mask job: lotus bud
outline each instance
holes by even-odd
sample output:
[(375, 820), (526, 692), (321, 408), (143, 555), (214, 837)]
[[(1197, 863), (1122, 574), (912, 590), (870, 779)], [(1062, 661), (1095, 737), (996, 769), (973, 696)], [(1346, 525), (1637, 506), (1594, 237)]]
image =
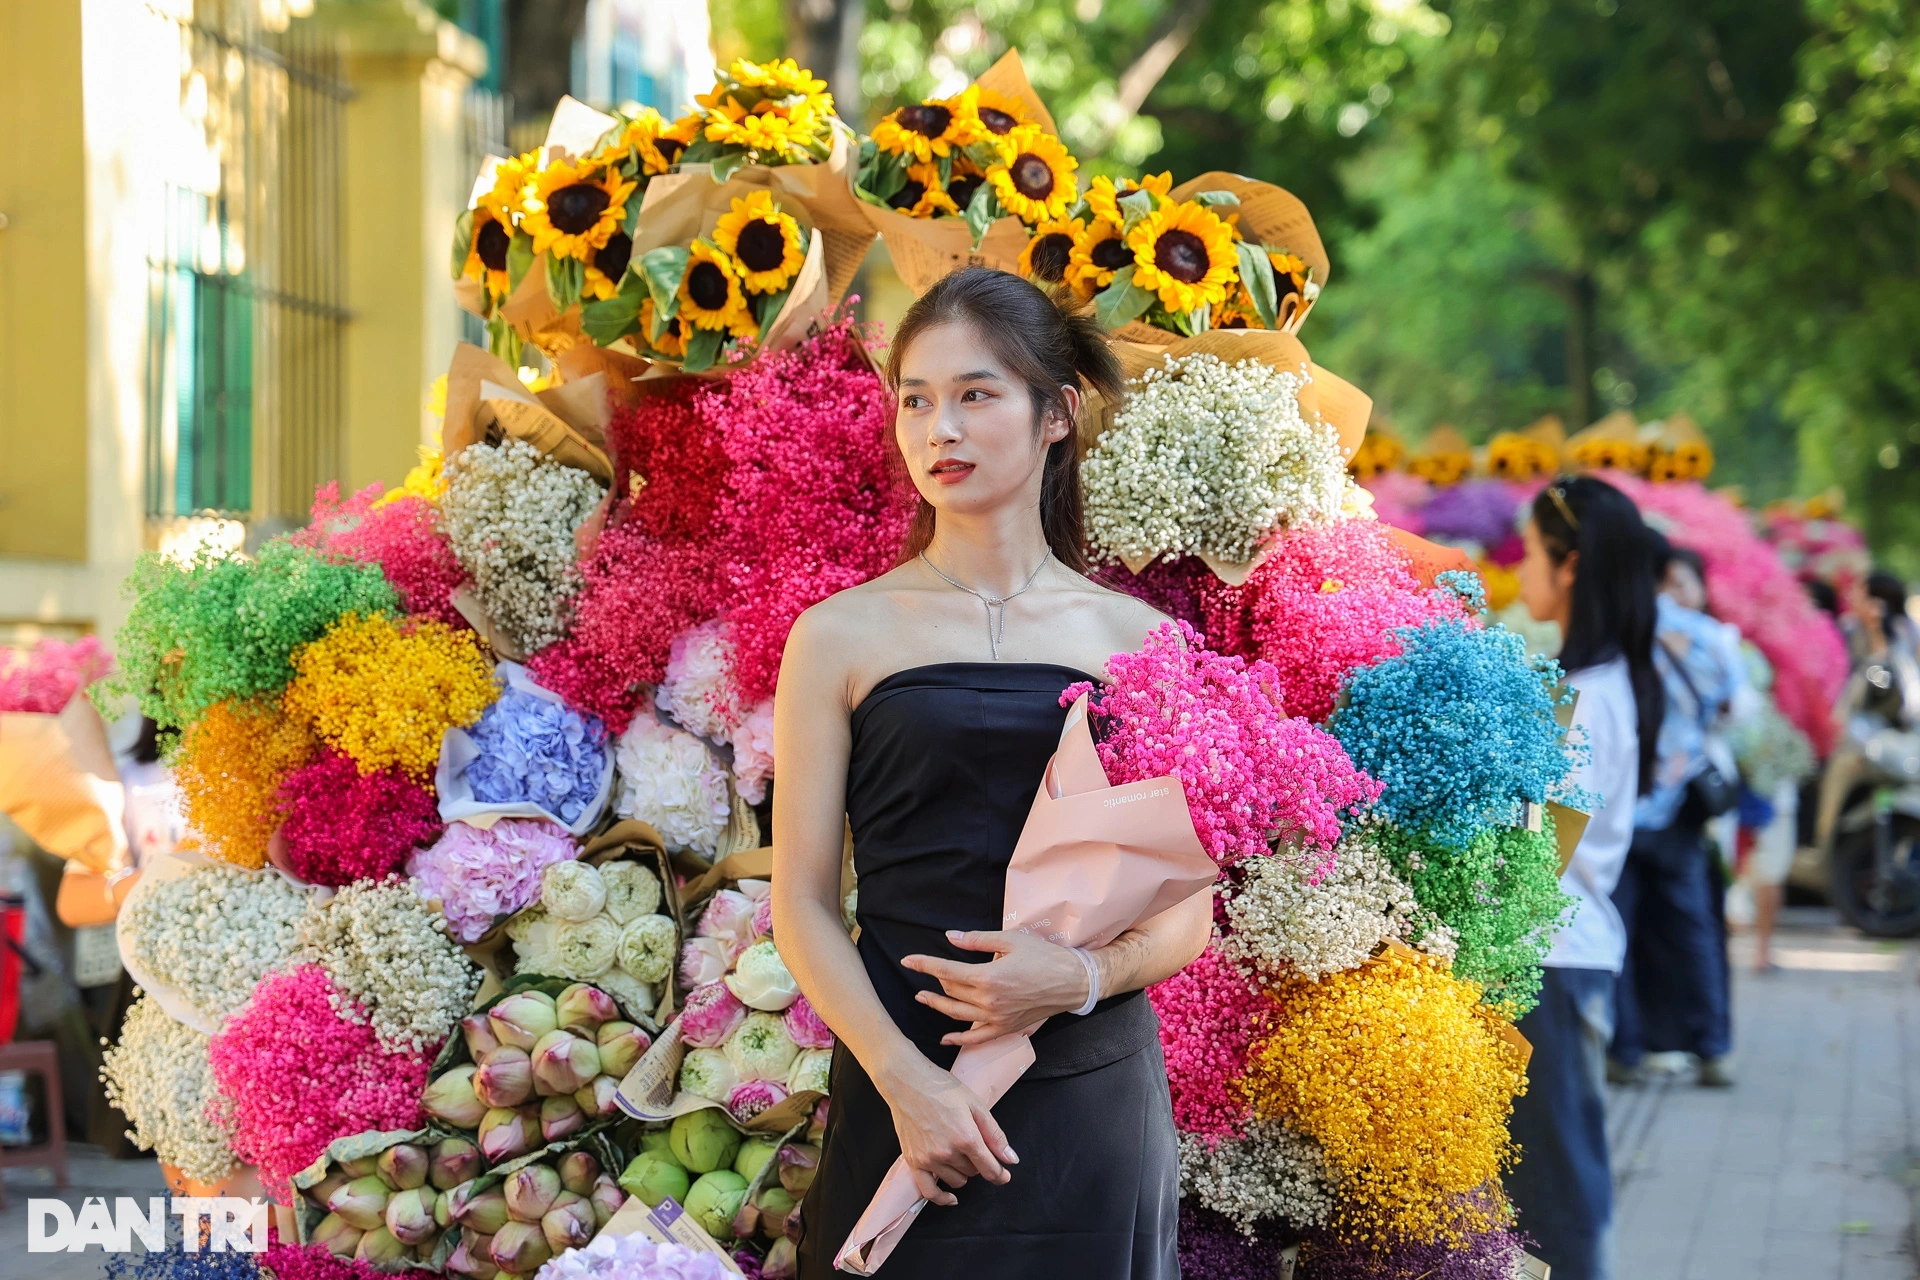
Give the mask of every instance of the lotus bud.
[(625, 1202), (627, 1197), (616, 1182), (605, 1174), (596, 1179), (589, 1199), (593, 1209), (597, 1227), (603, 1227)]
[(352, 1226), (365, 1232), (382, 1226), (385, 1209), (391, 1193), (385, 1183), (375, 1175), (357, 1178), (339, 1188), (328, 1201), (328, 1209)]
[(587, 1117), (577, 1101), (571, 1096), (562, 1095), (543, 1099), (540, 1105), (540, 1119), (543, 1138), (548, 1143), (558, 1142), (583, 1128)]
[(548, 1244), (556, 1254), (583, 1246), (591, 1241), (597, 1229), (593, 1204), (585, 1197), (564, 1190), (541, 1220), (541, 1227)]
[(806, 1135), (806, 1141), (817, 1146), (823, 1143), (825, 1130), (829, 1116), (830, 1098), (822, 1098), (811, 1117)]
[(793, 1280), (797, 1275), (797, 1251), (793, 1241), (784, 1237), (774, 1242), (762, 1264), (760, 1274), (763, 1280)]
[(337, 1214), (329, 1212), (314, 1228), (311, 1234), (311, 1242), (325, 1246), (334, 1256), (343, 1258), (352, 1256), (363, 1234), (362, 1230), (351, 1225)]
[(489, 1107), (517, 1107), (532, 1096), (534, 1085), (530, 1057), (527, 1051), (516, 1047), (502, 1046), (489, 1054), (480, 1064), (473, 1078), (474, 1090), (479, 1099)]
[(351, 1179), (342, 1170), (335, 1168), (320, 1181), (302, 1193), (312, 1205), (324, 1210), (333, 1192)]
[(734, 969), (723, 981), (739, 1000), (754, 1010), (781, 1012), (796, 1002), (800, 994), (798, 985), (772, 941), (763, 939), (749, 947), (737, 958)]
[(450, 1190), (477, 1176), (481, 1170), (482, 1163), (479, 1149), (473, 1142), (457, 1137), (449, 1137), (432, 1147), (429, 1178), (432, 1185), (439, 1190)]
[(746, 1181), (730, 1170), (722, 1168), (702, 1175), (689, 1190), (684, 1209), (716, 1240), (727, 1238), (735, 1216), (745, 1198), (747, 1187)]
[(422, 1188), (427, 1181), (430, 1160), (426, 1150), (413, 1143), (397, 1143), (380, 1154), (377, 1161), (377, 1173), (391, 1188), (401, 1191)]
[(618, 1080), (623, 1079), (651, 1046), (651, 1040), (647, 1033), (631, 1023), (623, 1021), (607, 1021), (599, 1027), (596, 1038), (601, 1060), (601, 1072)]
[(600, 989), (585, 983), (575, 983), (562, 991), (556, 1000), (556, 1013), (559, 1029), (579, 1029), (591, 1036), (604, 1024), (619, 1019), (620, 1013), (612, 997)]
[(751, 1184), (764, 1166), (774, 1160), (780, 1148), (777, 1139), (761, 1136), (749, 1136), (742, 1143), (734, 1158), (731, 1167)]
[(596, 1077), (572, 1096), (587, 1116), (595, 1118), (616, 1113), (619, 1109), (615, 1098), (620, 1082), (613, 1076), (604, 1074)]
[(723, 981), (696, 988), (688, 993), (679, 1017), (682, 1041), (689, 1046), (700, 1048), (721, 1048), (750, 1012)]
[(465, 1042), (472, 1058), (478, 1062), (502, 1043), (491, 1027), (489, 1015), (485, 1013), (475, 1013), (463, 1018), (460, 1025)]
[(432, 1192), (422, 1187), (398, 1192), (391, 1197), (386, 1208), (385, 1226), (402, 1244), (415, 1247), (436, 1231), (432, 1208)]
[(502, 1271), (517, 1275), (529, 1275), (536, 1271), (551, 1258), (552, 1252), (538, 1223), (513, 1221), (504, 1226), (494, 1235), (489, 1248), (489, 1255), (494, 1264)]
[(555, 1030), (558, 1025), (555, 1003), (552, 997), (536, 991), (524, 991), (504, 998), (491, 1009), (488, 1016), (491, 1031), (501, 1044), (531, 1051), (543, 1036)]
[(753, 1201), (759, 1211), (761, 1232), (771, 1239), (781, 1238), (785, 1235), (787, 1221), (797, 1204), (796, 1199), (781, 1186), (774, 1184), (763, 1188)]
[(472, 1277), (476, 1280), (491, 1280), (500, 1273), (487, 1252), (491, 1242), (491, 1236), (477, 1236), (471, 1241), (464, 1238), (447, 1261), (447, 1267), (450, 1271)]
[(671, 1134), (669, 1129), (654, 1129), (645, 1131), (641, 1135), (640, 1151), (651, 1151), (671, 1154)]
[(543, 1036), (534, 1047), (532, 1060), (536, 1089), (544, 1095), (572, 1094), (590, 1082), (600, 1071), (599, 1052), (596, 1043), (566, 1031), (554, 1030)]
[(549, 1165), (533, 1164), (522, 1168), (507, 1177), (502, 1186), (509, 1212), (514, 1219), (521, 1222), (538, 1222), (551, 1207), (562, 1189), (558, 1172)]
[(498, 1164), (530, 1152), (541, 1141), (537, 1110), (531, 1109), (524, 1110), (497, 1108), (486, 1112), (479, 1126), (479, 1147), (488, 1164)]
[(441, 1244), (442, 1234), (439, 1230), (433, 1230), (420, 1243), (412, 1247), (412, 1257), (417, 1261), (423, 1263), (431, 1263)]
[(739, 1239), (750, 1239), (760, 1233), (760, 1219), (758, 1207), (749, 1199), (742, 1197), (731, 1221), (728, 1234)]
[(682, 948), (678, 971), (681, 986), (688, 990), (719, 981), (731, 966), (734, 950), (725, 940), (718, 938), (696, 937), (687, 940)]
[(430, 1116), (456, 1128), (473, 1129), (480, 1123), (487, 1110), (487, 1105), (476, 1094), (474, 1084), (476, 1068), (470, 1065), (462, 1065), (448, 1071), (433, 1081), (424, 1093), (423, 1106)]
[(384, 1226), (365, 1232), (355, 1250), (355, 1258), (371, 1264), (397, 1261), (407, 1254), (407, 1247)]
[(350, 1180), (375, 1175), (377, 1171), (377, 1154), (354, 1158), (341, 1162), (338, 1167)]
[(511, 1219), (504, 1194), (498, 1188), (475, 1194), (467, 1185), (449, 1193), (449, 1212), (454, 1221), (476, 1234), (489, 1236)]
[(717, 1109), (703, 1108), (677, 1117), (670, 1130), (672, 1155), (686, 1170), (698, 1174), (729, 1168), (743, 1139), (740, 1134)]
[(452, 1225), (451, 1214), (451, 1197), (448, 1191), (440, 1191), (435, 1196), (432, 1210), (436, 1227), (444, 1230)]
[(795, 1197), (804, 1196), (812, 1184), (820, 1159), (820, 1147), (808, 1143), (790, 1143), (779, 1150), (779, 1179), (782, 1186)]
[(618, 1186), (650, 1207), (656, 1206), (669, 1196), (683, 1203), (691, 1185), (691, 1179), (686, 1169), (668, 1153), (642, 1150), (627, 1166), (619, 1177)]
[(585, 1151), (575, 1151), (565, 1155), (558, 1161), (557, 1170), (564, 1190), (582, 1196), (590, 1195), (601, 1172), (598, 1160), (590, 1153)]

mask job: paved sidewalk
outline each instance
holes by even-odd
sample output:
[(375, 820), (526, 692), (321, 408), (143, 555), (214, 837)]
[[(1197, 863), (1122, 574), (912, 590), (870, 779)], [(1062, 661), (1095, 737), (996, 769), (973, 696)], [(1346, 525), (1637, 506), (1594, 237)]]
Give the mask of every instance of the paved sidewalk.
[(1646, 1086), (1611, 1090), (1609, 1124), (1616, 1176), (1620, 1280), (1759, 1280), (1910, 1280), (1918, 1274), (1911, 1245), (1914, 1193), (1920, 1186), (1920, 948), (1860, 938), (1823, 911), (1795, 911), (1775, 941), (1778, 972), (1762, 977), (1749, 973), (1750, 940), (1734, 939), (1736, 1087), (1700, 1089), (1687, 1071)]

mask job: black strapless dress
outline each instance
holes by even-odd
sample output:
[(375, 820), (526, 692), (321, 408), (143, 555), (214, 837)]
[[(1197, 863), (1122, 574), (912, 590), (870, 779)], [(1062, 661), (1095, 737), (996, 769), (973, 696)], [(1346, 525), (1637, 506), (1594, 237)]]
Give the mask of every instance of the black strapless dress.
[[(918, 952), (971, 962), (987, 958), (949, 946), (945, 930), (995, 930), (1001, 925), (1006, 867), (1065, 718), (1058, 694), (1085, 673), (1051, 664), (948, 663), (900, 671), (880, 682), (852, 714), (847, 803), (859, 880), (859, 953), (880, 1000), (899, 1028), (936, 1064), (949, 1067), (957, 1051), (939, 1040), (964, 1026), (915, 1001), (914, 994), (939, 984), (900, 966), (901, 957)], [(1055, 1016), (1033, 1037), (1038, 1062), (994, 1109), (1020, 1161), (1007, 1185), (971, 1180), (952, 1207), (928, 1205), (878, 1274), (898, 1280), (1176, 1280), (1177, 1148), (1156, 1017), (1140, 991), (1106, 999), (1087, 1017)], [(833, 1259), (899, 1152), (890, 1109), (856, 1059), (843, 1047), (835, 1050), (823, 1160), (802, 1211), (801, 1280), (832, 1280)]]

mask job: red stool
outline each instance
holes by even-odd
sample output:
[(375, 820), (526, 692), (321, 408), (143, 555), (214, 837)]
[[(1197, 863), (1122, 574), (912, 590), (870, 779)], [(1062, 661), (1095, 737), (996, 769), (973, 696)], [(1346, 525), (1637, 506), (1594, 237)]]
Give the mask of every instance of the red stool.
[[(29, 1147), (0, 1148), (0, 1169), (11, 1167), (47, 1167), (53, 1169), (56, 1188), (68, 1187), (64, 1112), (57, 1049), (53, 1041), (33, 1041), (0, 1045), (0, 1071), (21, 1070), (39, 1074), (44, 1083), (49, 1137), (45, 1144)], [(7, 1206), (4, 1183), (0, 1181), (0, 1209)]]

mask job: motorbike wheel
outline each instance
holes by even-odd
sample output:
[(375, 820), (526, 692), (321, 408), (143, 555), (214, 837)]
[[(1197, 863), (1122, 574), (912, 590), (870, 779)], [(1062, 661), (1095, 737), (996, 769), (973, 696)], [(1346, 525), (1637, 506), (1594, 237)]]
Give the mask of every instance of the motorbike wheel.
[(1871, 827), (1838, 833), (1834, 844), (1831, 866), (1831, 885), (1833, 904), (1848, 923), (1873, 937), (1902, 938), (1920, 935), (1920, 821), (1899, 813), (1892, 817), (1890, 869), (1883, 876), (1875, 855), (1875, 830)]

